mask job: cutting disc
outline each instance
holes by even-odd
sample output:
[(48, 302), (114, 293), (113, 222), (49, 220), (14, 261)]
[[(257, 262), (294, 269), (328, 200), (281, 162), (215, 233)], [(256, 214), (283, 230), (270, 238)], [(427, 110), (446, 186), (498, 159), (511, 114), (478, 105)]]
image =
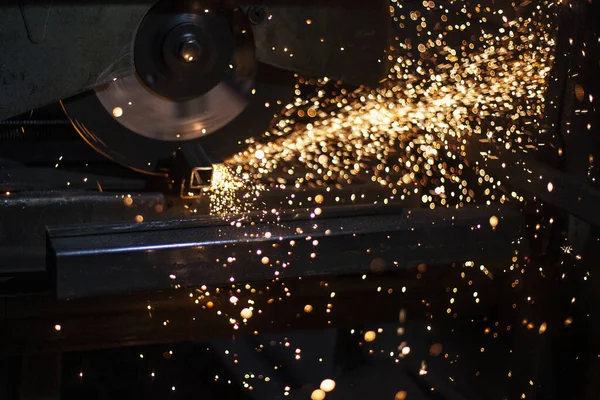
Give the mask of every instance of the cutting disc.
[[(261, 118), (268, 124), (275, 110), (264, 108), (271, 101), (287, 102), (292, 97), (293, 79), (290, 73), (274, 73), (273, 68), (255, 62), (252, 32), (246, 17), (239, 9), (210, 8), (194, 0), (161, 1), (149, 11), (139, 26), (131, 51), (126, 52), (124, 64), (122, 59), (99, 78), (100, 82), (110, 81), (93, 90), (63, 101), (63, 108), (82, 137), (99, 152), (119, 163), (146, 173), (165, 173), (158, 167), (160, 161), (170, 157), (182, 141), (199, 140), (218, 131), (219, 136), (233, 132), (230, 126), (237, 126), (238, 131), (257, 126), (256, 119)], [(130, 74), (123, 73), (123, 64), (129, 65)], [(220, 141), (227, 142), (230, 138), (220, 137)], [(240, 125), (239, 118), (247, 122)], [(260, 105), (248, 106), (258, 101)]]

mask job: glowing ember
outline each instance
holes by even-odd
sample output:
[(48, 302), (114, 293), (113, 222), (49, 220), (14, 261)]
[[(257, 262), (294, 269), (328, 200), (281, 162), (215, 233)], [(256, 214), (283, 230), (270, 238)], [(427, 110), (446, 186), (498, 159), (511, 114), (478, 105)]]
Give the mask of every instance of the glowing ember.
[(120, 107), (115, 107), (114, 109), (113, 107), (112, 113), (115, 118), (118, 118), (122, 116), (123, 114), (123, 109)]
[(399, 313), (399, 319), (400, 323), (404, 323), (406, 320), (407, 313), (405, 309), (401, 309)]
[(407, 396), (407, 392), (405, 391), (401, 391), (397, 392), (394, 398), (394, 400), (406, 400)]
[(334, 390), (336, 385), (335, 381), (331, 379), (326, 379), (322, 381), (319, 388), (325, 392), (330, 392)]
[(326, 395), (326, 394), (323, 390), (319, 389), (317, 389), (313, 391), (311, 395), (311, 400), (321, 400), (325, 399)]
[(496, 228), (499, 222), (498, 217), (494, 216), (493, 216), (489, 218), (489, 223), (492, 228)]
[(377, 335), (375, 331), (366, 331), (364, 335), (364, 340), (367, 342), (373, 342), (376, 338)]

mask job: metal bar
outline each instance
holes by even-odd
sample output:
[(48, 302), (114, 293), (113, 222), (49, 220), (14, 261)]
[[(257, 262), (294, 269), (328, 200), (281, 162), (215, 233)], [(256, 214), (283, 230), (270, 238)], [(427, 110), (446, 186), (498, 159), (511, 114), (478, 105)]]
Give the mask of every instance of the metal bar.
[[(373, 268), (380, 272), (421, 264), (436, 264), (508, 257), (524, 245), (524, 221), (518, 210), (507, 207), (490, 207), (469, 206), (459, 209), (403, 209), (395, 207), (359, 207), (324, 210), (318, 218), (308, 213), (284, 214), (274, 218), (265, 217), (236, 224), (217, 218), (204, 218), (189, 221), (177, 220), (147, 224), (55, 229), (48, 229), (50, 260), (56, 269), (56, 285), (58, 298), (71, 298), (163, 290), (175, 287), (228, 284), (232, 282), (253, 282), (284, 278), (368, 273)], [(490, 225), (489, 219), (495, 215), (500, 222), (494, 230)]]

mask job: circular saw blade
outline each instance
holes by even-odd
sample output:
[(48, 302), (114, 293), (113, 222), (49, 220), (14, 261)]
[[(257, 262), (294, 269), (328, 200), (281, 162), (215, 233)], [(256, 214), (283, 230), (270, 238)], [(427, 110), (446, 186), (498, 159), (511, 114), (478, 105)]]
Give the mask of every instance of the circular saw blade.
[(159, 1), (146, 15), (138, 28), (129, 60), (134, 70), (129, 76), (120, 77), (109, 70), (102, 77), (101, 81), (109, 83), (98, 86), (94, 90), (102, 106), (122, 125), (131, 131), (152, 139), (167, 141), (177, 141), (192, 140), (219, 130), (238, 116), (247, 105), (255, 74), (255, 50), (252, 30), (247, 19), (239, 8), (228, 9), (205, 7), (200, 11), (198, 2), (189, 0)]
[[(182, 142), (195, 140), (223, 130), (247, 109), (249, 98), (264, 85), (255, 81), (257, 66), (254, 55), (255, 50), (252, 30), (246, 17), (239, 8), (211, 7), (211, 2), (205, 2), (206, 7), (196, 0), (165, 0), (157, 3), (146, 15), (137, 30), (133, 48), (126, 50), (121, 58), (97, 80), (102, 83), (93, 90), (64, 101), (63, 107), (78, 132), (95, 149), (116, 162), (142, 172), (164, 174), (169, 160)], [(123, 73), (130, 67), (129, 74)]]

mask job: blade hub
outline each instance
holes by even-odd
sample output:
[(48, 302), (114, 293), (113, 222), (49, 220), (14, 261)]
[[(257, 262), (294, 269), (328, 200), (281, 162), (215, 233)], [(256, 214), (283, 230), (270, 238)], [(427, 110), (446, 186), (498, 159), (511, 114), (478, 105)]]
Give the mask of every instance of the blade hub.
[[(152, 8), (144, 18), (138, 29), (134, 45), (134, 57), (135, 67), (141, 80), (152, 92), (166, 99), (177, 101), (186, 101), (200, 96), (208, 92), (224, 80), (233, 66), (239, 47), (236, 32), (234, 32), (233, 14), (230, 10), (210, 9), (195, 10), (188, 1), (162, 1)], [(252, 43), (252, 37), (247, 37), (248, 41)]]
[(182, 37), (182, 44), (180, 50), (180, 54), (185, 62), (195, 62), (199, 60), (202, 53), (202, 48), (194, 36)]

